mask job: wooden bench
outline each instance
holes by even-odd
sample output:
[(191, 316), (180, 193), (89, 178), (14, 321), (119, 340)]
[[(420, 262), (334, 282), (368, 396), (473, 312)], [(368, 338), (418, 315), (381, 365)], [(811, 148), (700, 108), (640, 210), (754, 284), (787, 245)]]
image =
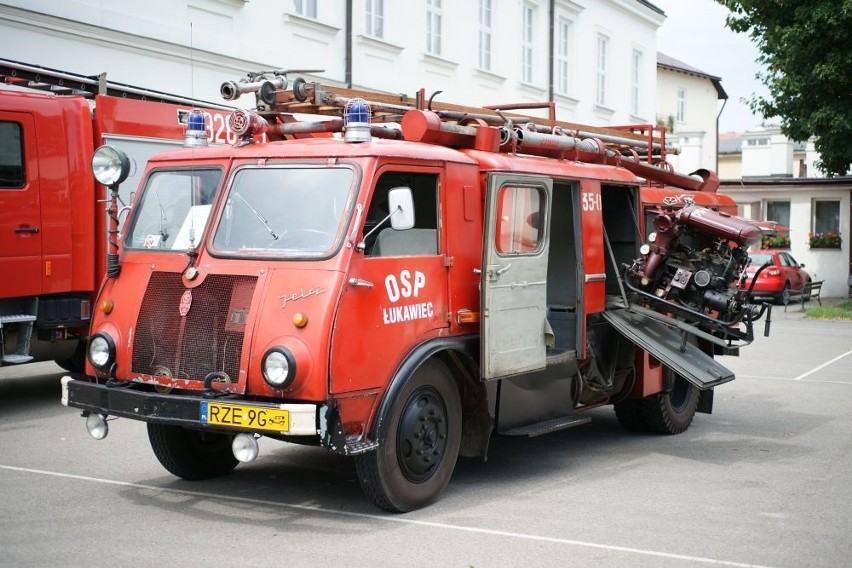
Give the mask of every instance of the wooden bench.
[(791, 294), (790, 298), (790, 302), (786, 303), (784, 307), (786, 313), (788, 304), (794, 301), (800, 304), (804, 311), (804, 302), (812, 299), (816, 299), (821, 307), (821, 301), (820, 296), (821, 290), (824, 280), (805, 283), (806, 284), (800, 293)]

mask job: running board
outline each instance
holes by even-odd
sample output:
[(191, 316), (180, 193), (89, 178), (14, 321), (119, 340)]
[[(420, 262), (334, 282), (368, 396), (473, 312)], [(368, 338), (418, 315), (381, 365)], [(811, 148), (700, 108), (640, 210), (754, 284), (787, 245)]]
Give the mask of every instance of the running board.
[(585, 424), (591, 422), (591, 418), (586, 416), (569, 415), (526, 426), (517, 427), (499, 433), (502, 435), (513, 436), (522, 436), (535, 437), (557, 431)]

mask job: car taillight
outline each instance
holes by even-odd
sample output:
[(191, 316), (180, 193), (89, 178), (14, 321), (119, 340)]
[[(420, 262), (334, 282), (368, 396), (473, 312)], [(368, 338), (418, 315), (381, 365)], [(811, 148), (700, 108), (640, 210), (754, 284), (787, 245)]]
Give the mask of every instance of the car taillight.
[(777, 276), (781, 275), (781, 271), (779, 268), (775, 267), (770, 267), (765, 270), (765, 273), (769, 276)]

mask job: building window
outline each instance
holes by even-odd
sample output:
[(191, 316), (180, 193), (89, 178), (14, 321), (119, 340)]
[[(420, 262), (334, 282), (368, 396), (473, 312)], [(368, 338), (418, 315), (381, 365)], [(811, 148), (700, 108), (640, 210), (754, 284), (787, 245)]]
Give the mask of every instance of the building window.
[(384, 17), (383, 0), (366, 0), (365, 14), (366, 18), (366, 34), (378, 38), (383, 38), (383, 23)]
[(634, 116), (640, 116), (641, 102), (641, 79), (643, 55), (641, 51), (633, 49), (632, 58), (631, 87), (631, 99), (630, 103), (631, 113)]
[(0, 122), (0, 189), (22, 189), (25, 184), (25, 174), (23, 154), (23, 134), (21, 124), (14, 122)]
[(479, 67), (484, 70), (491, 70), (491, 29), (492, 4), (491, 0), (479, 0)]
[(427, 44), (426, 49), (427, 53), (434, 55), (441, 55), (441, 44), (442, 8), (441, 4), (442, 0), (427, 0)]
[(294, 0), (295, 6), (295, 12), (300, 16), (315, 19), (317, 18), (317, 0)]
[(747, 141), (747, 145), (750, 146), (768, 146), (769, 144), (769, 139), (767, 138), (757, 138), (755, 139), (748, 139)]
[(596, 95), (595, 101), (597, 105), (605, 106), (607, 101), (607, 75), (609, 38), (603, 34), (598, 34), (597, 39), (597, 72)]
[(832, 233), (839, 234), (840, 226), (840, 201), (836, 200), (814, 200), (812, 209), (813, 213), (812, 229), (813, 235)]
[(521, 77), (523, 82), (532, 83), (534, 75), (533, 72), (534, 39), (535, 35), (534, 24), (536, 11), (536, 7), (525, 2), (522, 7), (522, 64)]
[(684, 122), (685, 120), (686, 93), (686, 88), (681, 87), (677, 89), (677, 111), (676, 118), (677, 122)]
[(558, 92), (565, 95), (570, 94), (570, 73), (571, 69), (570, 62), (571, 47), (572, 27), (572, 21), (560, 17), (557, 26), (556, 63), (556, 84)]
[(790, 227), (790, 201), (766, 201), (766, 221), (774, 221), (786, 227)]

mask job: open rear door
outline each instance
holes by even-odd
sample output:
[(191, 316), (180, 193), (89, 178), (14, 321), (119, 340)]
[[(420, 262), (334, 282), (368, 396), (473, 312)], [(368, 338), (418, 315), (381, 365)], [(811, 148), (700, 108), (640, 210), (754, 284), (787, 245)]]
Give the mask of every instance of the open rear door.
[[(604, 311), (603, 316), (611, 325), (629, 340), (652, 355), (702, 391), (735, 379), (733, 373), (697, 347), (694, 343), (684, 340), (684, 334), (690, 333), (683, 328), (692, 327), (681, 322), (677, 328), (633, 309), (620, 307)], [(704, 333), (696, 329), (694, 335), (705, 337)]]
[(481, 356), (483, 377), (487, 380), (545, 368), (546, 363), (545, 341), (546, 319), (546, 294), (550, 215), (552, 195), (552, 180), (544, 177), (501, 174), (491, 174), (488, 180), (481, 288)]

